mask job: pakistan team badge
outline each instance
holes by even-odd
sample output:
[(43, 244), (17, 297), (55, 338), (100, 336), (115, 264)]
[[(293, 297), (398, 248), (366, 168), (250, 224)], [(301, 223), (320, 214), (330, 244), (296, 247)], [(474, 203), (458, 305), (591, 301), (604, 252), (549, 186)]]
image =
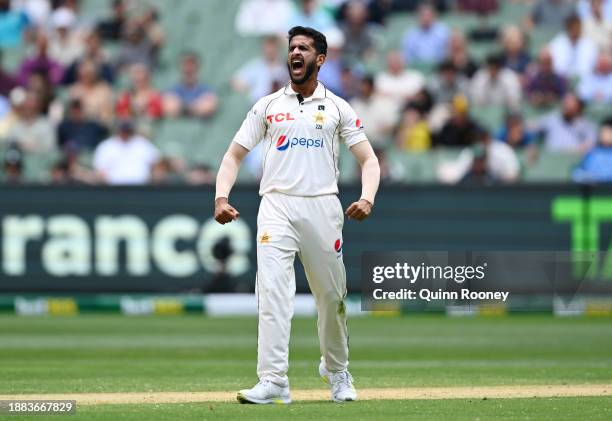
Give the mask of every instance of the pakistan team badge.
[(324, 113), (320, 111), (317, 111), (313, 116), (315, 124), (315, 128), (318, 129), (322, 129), (326, 118)]

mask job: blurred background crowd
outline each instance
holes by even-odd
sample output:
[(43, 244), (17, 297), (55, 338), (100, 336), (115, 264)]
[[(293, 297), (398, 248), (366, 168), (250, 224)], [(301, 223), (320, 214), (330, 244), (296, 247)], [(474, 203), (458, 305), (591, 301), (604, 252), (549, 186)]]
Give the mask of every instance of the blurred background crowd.
[[(378, 155), (385, 183), (421, 183), (612, 182), (612, 0), (438, 0), (429, 2), (413, 0), (184, 0), (170, 1), (103, 0), (0, 0), (0, 126), (1, 180), (6, 183), (53, 183), (124, 184), (173, 183), (212, 184), (222, 155), (251, 104), (289, 82), (285, 63), (287, 30), (294, 25), (312, 26), (326, 34), (329, 47), (327, 59), (320, 73), (320, 81), (355, 108)], [(260, 175), (260, 150), (252, 150), (240, 175), (240, 182), (255, 182)], [(342, 182), (356, 181), (357, 169), (346, 149), (340, 155)]]

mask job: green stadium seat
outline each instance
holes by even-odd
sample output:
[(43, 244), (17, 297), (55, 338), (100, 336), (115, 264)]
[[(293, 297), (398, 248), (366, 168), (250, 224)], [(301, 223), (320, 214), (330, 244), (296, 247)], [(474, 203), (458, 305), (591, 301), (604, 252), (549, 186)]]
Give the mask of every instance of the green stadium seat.
[(571, 171), (579, 162), (581, 158), (580, 154), (566, 153), (554, 153), (542, 151), (536, 162), (531, 166), (527, 165), (525, 156), (522, 157), (524, 172), (523, 180), (531, 182), (567, 182), (571, 181)]
[(407, 152), (394, 154), (394, 158), (399, 159), (405, 170), (404, 177), (404, 182), (412, 184), (424, 184), (426, 183), (435, 182), (436, 177), (435, 173), (436, 169), (435, 161), (433, 153), (429, 152)]
[(604, 119), (612, 116), (612, 107), (608, 104), (590, 104), (586, 110), (586, 115), (596, 123), (598, 124)]
[(48, 153), (40, 154), (24, 154), (24, 179), (30, 182), (39, 182), (44, 183), (50, 181), (50, 173), (53, 166), (58, 162), (61, 157), (60, 153), (56, 151)]
[(489, 106), (472, 106), (470, 111), (471, 115), (480, 125), (493, 133), (497, 132), (502, 126), (504, 122), (505, 110), (503, 107)]

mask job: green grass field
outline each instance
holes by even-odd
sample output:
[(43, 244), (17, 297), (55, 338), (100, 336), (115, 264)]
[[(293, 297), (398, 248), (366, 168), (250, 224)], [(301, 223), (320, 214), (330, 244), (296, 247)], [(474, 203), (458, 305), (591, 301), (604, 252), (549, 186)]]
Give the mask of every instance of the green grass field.
[[(83, 315), (75, 317), (18, 317), (0, 315), (0, 394), (181, 391), (232, 391), (251, 386), (257, 381), (255, 373), (256, 347), (256, 320), (252, 318), (211, 319), (200, 316), (132, 317), (109, 315)], [(575, 318), (561, 319), (543, 315), (478, 318), (452, 318), (430, 315), (397, 317), (367, 317), (350, 319), (351, 369), (358, 388), (513, 385), (612, 384), (612, 318)], [(365, 401), (342, 405), (325, 402), (297, 402), (287, 407), (259, 407), (225, 403), (212, 403), (79, 406), (76, 419), (211, 419), (220, 417), (273, 419), (329, 417), (365, 419), (382, 418), (442, 419), (612, 419), (612, 397), (584, 397), (580, 398), (475, 399), (385, 401)], [(324, 387), (317, 373), (319, 354), (315, 319), (295, 319), (293, 329), (290, 356), (290, 379), (292, 389), (320, 389)]]

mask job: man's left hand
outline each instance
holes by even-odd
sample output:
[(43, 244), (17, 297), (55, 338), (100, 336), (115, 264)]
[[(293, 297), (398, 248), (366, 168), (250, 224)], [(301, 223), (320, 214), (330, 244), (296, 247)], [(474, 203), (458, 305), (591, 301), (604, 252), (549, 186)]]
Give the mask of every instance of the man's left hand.
[(358, 221), (361, 221), (365, 219), (370, 215), (372, 208), (372, 204), (368, 201), (364, 199), (360, 199), (360, 200), (351, 204), (346, 210), (345, 215), (350, 219), (354, 219)]

